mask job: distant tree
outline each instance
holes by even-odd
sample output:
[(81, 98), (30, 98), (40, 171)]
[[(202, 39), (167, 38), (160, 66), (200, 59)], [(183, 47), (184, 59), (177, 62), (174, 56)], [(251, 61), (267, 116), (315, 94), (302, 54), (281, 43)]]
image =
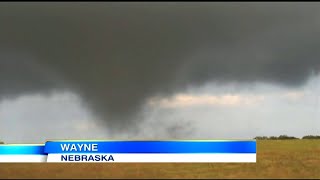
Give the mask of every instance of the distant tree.
[(283, 135), (281, 135), (277, 138), (280, 139), (285, 139), (283, 140), (292, 139), (299, 139), (293, 136)]
[(4, 144), (4, 142), (0, 141), (0, 144)]
[(267, 139), (272, 140), (277, 140), (279, 138), (275, 136), (271, 136)]
[(258, 136), (253, 139), (260, 140), (267, 140), (269, 138), (266, 136)]
[(320, 139), (320, 136), (318, 135), (306, 135), (308, 136), (303, 136), (302, 139)]

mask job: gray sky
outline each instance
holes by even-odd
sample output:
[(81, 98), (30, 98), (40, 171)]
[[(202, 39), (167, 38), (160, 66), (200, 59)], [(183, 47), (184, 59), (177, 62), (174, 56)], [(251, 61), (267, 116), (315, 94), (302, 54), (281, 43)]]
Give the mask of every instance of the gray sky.
[(314, 3), (0, 3), (0, 138), (7, 142), (42, 142), (48, 139), (71, 139), (140, 138), (251, 138), (258, 135), (276, 135), (285, 134), (297, 136), (320, 133), (319, 81), (320, 59), (319, 42), (320, 22), (320, 3)]

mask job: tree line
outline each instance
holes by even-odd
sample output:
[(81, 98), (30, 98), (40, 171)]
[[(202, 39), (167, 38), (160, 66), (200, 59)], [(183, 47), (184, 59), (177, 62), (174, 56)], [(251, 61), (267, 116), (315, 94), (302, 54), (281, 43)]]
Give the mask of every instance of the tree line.
[[(293, 136), (283, 135), (279, 135), (281, 136), (276, 137), (278, 136), (257, 136), (253, 139), (260, 140), (289, 140), (293, 139), (291, 140), (298, 139), (320, 139), (320, 135), (308, 135), (301, 137), (303, 138), (298, 138)], [(4, 142), (0, 141), (0, 144), (4, 144)]]
[(287, 140), (302, 139), (320, 139), (320, 136), (318, 135), (308, 135), (301, 137), (303, 138), (298, 138), (293, 136), (283, 135), (279, 135), (281, 136), (276, 137), (278, 136), (258, 136), (253, 139), (260, 140)]

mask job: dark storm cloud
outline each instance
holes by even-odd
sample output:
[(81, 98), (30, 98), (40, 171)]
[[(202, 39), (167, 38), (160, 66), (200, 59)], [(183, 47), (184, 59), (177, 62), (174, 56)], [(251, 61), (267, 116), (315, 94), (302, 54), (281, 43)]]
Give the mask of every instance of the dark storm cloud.
[(137, 114), (147, 97), (159, 94), (169, 94), (183, 89), (189, 85), (200, 85), (208, 81), (224, 82), (229, 81), (247, 82), (260, 81), (270, 82), (288, 86), (299, 85), (305, 82), (311, 72), (319, 70), (320, 59), (320, 23), (320, 4), (316, 3), (201, 3), (24, 3), (0, 3), (0, 97), (17, 96), (24, 94), (49, 92), (56, 89), (66, 89), (78, 93), (102, 119), (112, 123), (117, 129), (126, 129), (136, 119), (140, 119)]

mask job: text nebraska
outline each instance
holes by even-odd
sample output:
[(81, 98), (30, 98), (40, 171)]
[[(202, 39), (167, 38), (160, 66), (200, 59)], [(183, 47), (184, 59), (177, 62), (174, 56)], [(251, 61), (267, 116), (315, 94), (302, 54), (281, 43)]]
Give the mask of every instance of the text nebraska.
[(114, 159), (112, 155), (61, 155), (61, 161), (72, 162), (72, 161), (79, 162), (91, 162), (95, 161), (100, 162), (114, 161)]

